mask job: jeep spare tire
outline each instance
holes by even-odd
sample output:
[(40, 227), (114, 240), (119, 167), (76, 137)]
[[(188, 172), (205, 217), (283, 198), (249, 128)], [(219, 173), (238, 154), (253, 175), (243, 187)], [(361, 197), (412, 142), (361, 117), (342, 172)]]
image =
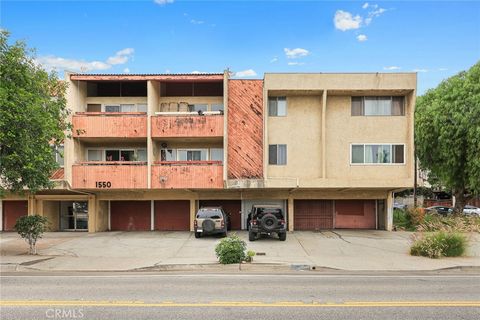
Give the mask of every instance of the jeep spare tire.
[(214, 221), (210, 220), (204, 220), (202, 224), (202, 228), (204, 232), (210, 232), (214, 231), (215, 227), (215, 225)]
[(273, 230), (277, 227), (278, 223), (278, 220), (276, 216), (272, 214), (267, 214), (263, 216), (260, 221), (261, 225), (262, 228), (269, 231)]

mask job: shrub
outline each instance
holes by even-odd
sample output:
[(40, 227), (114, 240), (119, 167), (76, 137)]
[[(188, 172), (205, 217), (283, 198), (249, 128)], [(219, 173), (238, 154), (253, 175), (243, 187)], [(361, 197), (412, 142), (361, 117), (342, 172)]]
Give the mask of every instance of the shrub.
[(246, 243), (234, 234), (221, 240), (215, 249), (216, 256), (217, 256), (221, 264), (227, 264), (240, 263), (245, 260), (246, 256), (245, 253), (246, 247)]
[(29, 245), (29, 254), (36, 254), (36, 244), (38, 239), (42, 237), (43, 233), (47, 230), (48, 218), (38, 215), (26, 215), (28, 216), (23, 216), (17, 219), (16, 223), (14, 228), (18, 233)]
[(253, 251), (251, 250), (248, 250), (247, 253), (246, 261), (248, 262), (252, 262), (253, 261), (253, 257), (257, 254)]
[(425, 218), (425, 212), (423, 208), (413, 208), (406, 210), (394, 209), (393, 220), (394, 226), (399, 229), (403, 230), (414, 231), (416, 230), (417, 226), (423, 222)]
[(415, 240), (411, 247), (410, 254), (416, 256), (423, 256), (431, 258), (450, 257), (454, 257), (463, 255), (466, 249), (467, 241), (466, 237), (462, 234), (456, 233), (437, 232)]
[(417, 229), (418, 231), (429, 232), (435, 232), (439, 231), (446, 232), (480, 232), (480, 217), (472, 216), (462, 216), (454, 215), (445, 217), (439, 215), (434, 214), (425, 216), (424, 222), (419, 225)]

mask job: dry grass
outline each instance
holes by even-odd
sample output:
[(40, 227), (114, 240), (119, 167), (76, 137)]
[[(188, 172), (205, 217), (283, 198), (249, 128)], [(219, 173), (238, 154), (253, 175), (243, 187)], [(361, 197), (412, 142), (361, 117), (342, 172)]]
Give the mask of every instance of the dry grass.
[(464, 233), (475, 232), (480, 233), (480, 217), (470, 216), (452, 216), (444, 217), (439, 215), (433, 214), (435, 215), (427, 215), (423, 220), (417, 227), (417, 231), (424, 232), (457, 232)]

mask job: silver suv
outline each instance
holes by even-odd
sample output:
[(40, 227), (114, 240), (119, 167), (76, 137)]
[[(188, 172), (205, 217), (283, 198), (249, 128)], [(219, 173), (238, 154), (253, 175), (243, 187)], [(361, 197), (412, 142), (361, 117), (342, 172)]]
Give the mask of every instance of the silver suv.
[(228, 221), (228, 216), (226, 212), (220, 207), (204, 207), (199, 209), (196, 215), (194, 223), (195, 238), (199, 238), (203, 235), (210, 234), (221, 234), (222, 237), (226, 237), (227, 233)]

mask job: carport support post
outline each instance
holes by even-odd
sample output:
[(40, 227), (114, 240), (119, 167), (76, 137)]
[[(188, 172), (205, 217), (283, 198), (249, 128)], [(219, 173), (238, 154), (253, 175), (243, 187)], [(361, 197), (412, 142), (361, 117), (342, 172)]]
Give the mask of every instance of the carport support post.
[(196, 200), (194, 199), (190, 199), (190, 231), (194, 231), (194, 223), (196, 212)]
[(29, 195), (28, 198), (28, 215), (35, 215), (36, 213), (36, 201), (34, 196), (33, 195)]
[(387, 193), (386, 210), (387, 211), (385, 224), (386, 230), (391, 231), (393, 228), (393, 207), (394, 201), (393, 192), (388, 191), (390, 192)]
[(97, 228), (97, 212), (96, 199), (95, 195), (89, 195), (88, 198), (88, 232), (96, 232)]
[(288, 230), (290, 231), (294, 231), (294, 200), (292, 196), (288, 197)]

